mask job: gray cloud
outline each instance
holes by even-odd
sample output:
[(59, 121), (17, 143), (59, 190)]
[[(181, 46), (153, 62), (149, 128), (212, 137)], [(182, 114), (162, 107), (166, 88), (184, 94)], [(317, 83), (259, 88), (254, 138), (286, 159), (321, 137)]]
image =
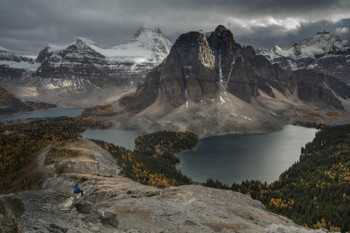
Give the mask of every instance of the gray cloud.
[(314, 36), (318, 32), (322, 30), (326, 30), (338, 35), (343, 39), (350, 41), (350, 34), (348, 30), (346, 30), (346, 25), (350, 25), (350, 18), (344, 19), (337, 22), (332, 22), (325, 20), (321, 20), (316, 22), (308, 23), (301, 23), (300, 27), (294, 30), (290, 30), (285, 32), (281, 26), (259, 27), (252, 27), (252, 33), (245, 35), (238, 35), (236, 34), (235, 38), (237, 42), (241, 42), (246, 45), (252, 45), (256, 48), (270, 48), (276, 44), (283, 48), (289, 48), (296, 42), (301, 42), (305, 39)]
[(341, 28), (336, 28), (336, 33), (341, 34), (345, 34), (349, 33), (349, 27), (339, 27)]
[[(84, 36), (93, 40), (102, 47), (108, 47), (129, 41), (137, 30), (143, 26), (160, 27), (165, 34), (175, 39), (182, 33), (193, 30), (213, 31), (217, 25), (221, 24), (229, 28), (234, 34), (238, 42), (245, 44), (251, 44), (257, 47), (270, 47), (277, 43), (286, 46), (303, 36), (327, 27), (335, 32), (337, 28), (342, 28), (350, 25), (341, 25), (345, 18), (350, 18), (350, 0), (295, 0), (291, 1), (277, 0), (215, 0), (189, 0), (185, 1), (175, 0), (84, 0), (0, 0), (0, 45), (17, 52), (37, 54), (47, 43), (66, 44), (72, 42), (76, 36)], [(342, 36), (348, 37), (349, 32), (345, 30)]]

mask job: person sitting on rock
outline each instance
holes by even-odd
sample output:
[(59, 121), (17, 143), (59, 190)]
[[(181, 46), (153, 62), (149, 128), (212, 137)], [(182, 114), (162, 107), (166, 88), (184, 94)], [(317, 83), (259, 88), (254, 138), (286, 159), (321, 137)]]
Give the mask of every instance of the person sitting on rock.
[(81, 196), (85, 196), (83, 194), (83, 190), (81, 190), (78, 186), (78, 182), (73, 186), (73, 190), (74, 194), (78, 194), (81, 193)]

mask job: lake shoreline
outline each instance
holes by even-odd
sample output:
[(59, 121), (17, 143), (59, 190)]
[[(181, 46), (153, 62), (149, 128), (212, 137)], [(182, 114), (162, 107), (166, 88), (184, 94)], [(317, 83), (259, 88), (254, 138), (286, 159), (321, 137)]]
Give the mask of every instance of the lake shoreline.
[(259, 181), (270, 183), (278, 179), (279, 175), (300, 159), (300, 148), (313, 139), (317, 130), (289, 124), (283, 127), (283, 130), (271, 133), (237, 134), (231, 134), (201, 138), (199, 143), (194, 149), (177, 155), (181, 162), (176, 165), (176, 168), (181, 171), (184, 175), (191, 177), (193, 181), (204, 183), (209, 178), (220, 181), (228, 185), (232, 185), (232, 183), (240, 183), (245, 180), (261, 180)]
[[(67, 111), (80, 110), (80, 114), (77, 116), (80, 116), (83, 109), (84, 108), (51, 108), (49, 109), (38, 110), (27, 112), (19, 113), (7, 115), (0, 116), (0, 122), (4, 122), (17, 120), (36, 119), (40, 119), (50, 117), (55, 117), (66, 116), (66, 114), (62, 115), (53, 116), (39, 117), (27, 117), (21, 118), (21, 116), (29, 115), (34, 114), (38, 114), (47, 112), (60, 111)], [(17, 119), (3, 120), (6, 118), (16, 118), (17, 115), (18, 117)], [(67, 117), (76, 117), (74, 116), (68, 116), (67, 114)]]

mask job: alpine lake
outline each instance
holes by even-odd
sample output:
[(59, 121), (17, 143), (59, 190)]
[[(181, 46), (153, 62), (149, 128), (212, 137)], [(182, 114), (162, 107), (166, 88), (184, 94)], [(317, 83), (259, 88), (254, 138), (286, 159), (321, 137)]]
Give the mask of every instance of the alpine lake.
[[(220, 181), (225, 184), (239, 183), (246, 180), (258, 180), (270, 183), (278, 179), (280, 174), (288, 168), (299, 159), (301, 148), (313, 139), (317, 130), (313, 128), (308, 128), (291, 125), (285, 125), (281, 131), (271, 133), (251, 134), (232, 134), (202, 138), (195, 149), (178, 155), (181, 163), (176, 166), (184, 174), (190, 177), (195, 181), (204, 182), (209, 178)], [(137, 131), (128, 131), (112, 129), (89, 129), (81, 134), (85, 138), (102, 140), (108, 142), (133, 150), (135, 138), (141, 133)], [(55, 109), (0, 117), (0, 122), (33, 118), (37, 118), (67, 116), (72, 117), (80, 115), (82, 110), (81, 108), (71, 108), (69, 109)]]

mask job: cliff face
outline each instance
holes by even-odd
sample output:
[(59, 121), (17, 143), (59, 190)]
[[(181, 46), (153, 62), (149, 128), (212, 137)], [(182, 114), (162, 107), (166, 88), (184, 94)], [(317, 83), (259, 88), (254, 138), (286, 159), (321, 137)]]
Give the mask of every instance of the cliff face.
[(151, 72), (147, 75), (145, 83), (139, 87), (135, 94), (132, 94), (122, 98), (120, 102), (130, 110), (135, 112), (139, 112), (153, 103), (159, 95), (164, 101), (174, 107), (178, 107), (190, 100), (197, 102), (204, 98), (209, 98), (215, 95), (218, 88), (215, 70), (215, 58), (204, 35), (198, 32), (191, 32), (182, 35), (178, 38), (171, 50), (165, 62)]
[[(207, 38), (204, 34), (197, 32), (190, 32), (182, 35), (177, 39), (168, 56), (165, 62), (157, 68), (158, 72), (153, 72), (149, 73), (146, 79), (151, 81), (147, 81), (139, 89), (136, 96), (131, 95), (121, 100), (121, 103), (134, 111), (138, 112), (144, 109), (134, 107), (129, 103), (142, 102), (153, 103), (156, 98), (155, 90), (158, 90), (159, 96), (172, 106), (176, 108), (184, 104), (189, 100), (197, 103), (201, 101), (207, 101), (216, 97), (220, 88), (224, 89), (249, 103), (252, 97), (257, 97), (257, 76), (251, 68), (246, 65), (242, 53), (246, 53), (250, 56), (249, 52), (255, 52), (244, 48), (235, 43), (232, 33), (223, 26), (218, 26), (214, 32)], [(146, 95), (142, 95), (144, 98), (139, 98), (139, 92), (145, 91), (149, 93), (152, 88), (151, 100), (145, 100)], [(153, 84), (158, 83), (158, 87), (149, 84)], [(150, 105), (142, 104), (146, 107)]]
[(332, 91), (342, 98), (346, 99), (350, 98), (350, 87), (340, 82), (339, 80), (329, 76), (313, 72), (314, 71), (302, 69), (297, 71), (293, 72), (291, 78), (296, 81), (297, 92), (298, 98), (306, 103), (312, 103), (317, 102), (325, 104), (327, 108), (327, 104), (337, 109), (344, 110), (340, 99), (335, 96)]
[(200, 101), (204, 96), (209, 98), (215, 94), (217, 90), (216, 79), (214, 70), (215, 60), (206, 38), (203, 34), (196, 32), (190, 32), (179, 37), (168, 56), (160, 77), (160, 94), (166, 97), (167, 101), (174, 107), (178, 107), (185, 103), (189, 99), (195, 102)]
[(294, 71), (282, 69), (278, 64), (273, 64), (265, 57), (261, 55), (256, 55), (255, 51), (251, 46), (243, 47), (235, 42), (231, 31), (222, 26), (218, 26), (208, 37), (198, 32), (191, 32), (181, 35), (176, 41), (164, 63), (147, 75), (145, 83), (139, 87), (137, 92), (121, 99), (120, 103), (128, 110), (135, 112), (140, 112), (155, 102), (158, 97), (163, 102), (167, 103), (176, 108), (184, 104), (188, 105), (188, 101), (198, 102), (207, 102), (218, 96), (221, 91), (226, 91), (244, 101), (250, 103), (260, 95), (259, 90), (275, 99), (273, 88), (289, 99), (296, 93), (301, 102), (325, 108), (344, 109), (338, 96), (346, 99), (349, 97), (344, 94), (344, 90), (348, 90), (349, 86), (335, 78), (330, 82), (331, 78), (320, 78), (319, 74), (312, 70), (308, 72), (300, 70)]
[[(64, 173), (59, 175), (54, 173), (55, 164), (46, 165), (42, 164), (49, 148), (45, 148), (36, 159), (32, 168), (32, 172), (40, 172), (44, 180), (41, 190), (36, 190), (21, 192), (14, 194), (0, 195), (0, 231), (5, 232), (143, 232), (274, 232), (296, 232), (300, 233), (313, 232), (326, 232), (322, 230), (315, 231), (296, 225), (291, 221), (281, 216), (267, 212), (262, 204), (246, 195), (230, 191), (212, 189), (196, 185), (191, 185), (161, 189), (140, 184), (118, 175), (120, 168), (110, 154), (93, 143), (85, 139), (78, 141), (66, 143), (65, 148), (78, 152), (78, 157), (62, 158), (56, 161), (57, 165), (65, 167)], [(72, 185), (76, 182), (70, 177), (84, 177), (86, 181), (79, 185), (84, 191), (84, 197), (72, 194)]]

